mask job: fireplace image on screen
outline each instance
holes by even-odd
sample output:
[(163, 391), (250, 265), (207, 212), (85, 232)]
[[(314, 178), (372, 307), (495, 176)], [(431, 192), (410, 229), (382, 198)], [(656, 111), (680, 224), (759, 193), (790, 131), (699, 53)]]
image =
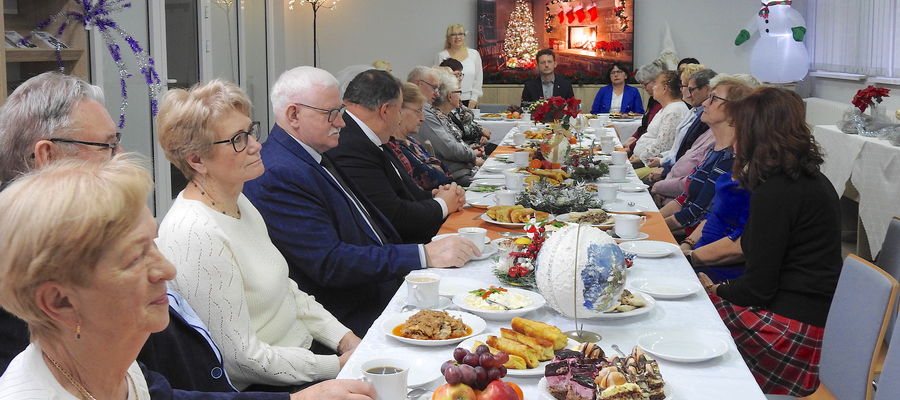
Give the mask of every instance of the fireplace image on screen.
[(597, 37), (597, 26), (568, 26), (568, 34), (567, 49), (576, 49), (593, 51), (596, 47)]

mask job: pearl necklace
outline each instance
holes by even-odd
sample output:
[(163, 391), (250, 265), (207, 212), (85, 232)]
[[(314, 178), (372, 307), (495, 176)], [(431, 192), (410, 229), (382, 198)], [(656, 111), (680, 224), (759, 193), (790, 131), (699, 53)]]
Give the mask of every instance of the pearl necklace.
[(234, 218), (241, 219), (241, 213), (239, 209), (236, 210), (236, 214), (230, 214), (226, 211), (221, 209), (216, 208), (216, 203), (214, 199), (201, 188), (196, 184), (198, 183), (191, 181), (192, 185), (199, 191), (201, 195), (207, 198), (210, 202), (211, 208), (222, 213), (223, 214)]
[(85, 399), (90, 400), (97, 400), (85, 387), (55, 360), (51, 356), (45, 352), (44, 354), (47, 358), (57, 370), (64, 375), (64, 376), (82, 395)]

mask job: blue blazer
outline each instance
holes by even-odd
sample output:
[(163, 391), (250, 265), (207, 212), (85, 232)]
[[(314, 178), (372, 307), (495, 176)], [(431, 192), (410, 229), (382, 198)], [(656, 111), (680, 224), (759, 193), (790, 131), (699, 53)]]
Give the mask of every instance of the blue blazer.
[(271, 240), (288, 261), (290, 277), (296, 281), (300, 289), (313, 296), (337, 318), (357, 335), (362, 337), (393, 296), (406, 273), (421, 268), (418, 244), (399, 244), (399, 236), (390, 223), (368, 199), (354, 186), (353, 181), (342, 174), (343, 179), (363, 204), (372, 218), (387, 237), (389, 243), (382, 246), (363, 218), (337, 184), (300, 144), (276, 124), (260, 151), (266, 171), (262, 176), (244, 185), (244, 193), (261, 213), (266, 223)]
[[(620, 112), (623, 113), (632, 112), (642, 114), (645, 112), (642, 104), (642, 100), (638, 89), (629, 85), (625, 85), (624, 89), (622, 102)], [(613, 92), (613, 87), (609, 85), (604, 87), (600, 88), (594, 100), (591, 110), (591, 114), (605, 113), (609, 113)]]

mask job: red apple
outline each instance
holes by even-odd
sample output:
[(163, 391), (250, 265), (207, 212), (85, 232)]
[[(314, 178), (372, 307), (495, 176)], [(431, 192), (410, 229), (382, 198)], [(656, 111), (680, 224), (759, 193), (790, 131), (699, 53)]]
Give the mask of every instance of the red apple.
[(494, 380), (488, 384), (486, 388), (481, 392), (477, 399), (478, 400), (519, 400), (519, 396), (514, 389), (500, 380)]
[(476, 400), (477, 398), (474, 390), (470, 387), (462, 383), (458, 383), (456, 384), (446, 384), (442, 385), (436, 389), (432, 397), (432, 400)]

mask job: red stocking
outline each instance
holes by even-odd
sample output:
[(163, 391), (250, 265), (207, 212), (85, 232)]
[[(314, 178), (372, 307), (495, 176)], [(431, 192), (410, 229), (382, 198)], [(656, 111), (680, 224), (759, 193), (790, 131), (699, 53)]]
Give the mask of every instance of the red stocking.
[(575, 19), (574, 10), (574, 9), (569, 9), (566, 13), (567, 20), (570, 25)]
[(583, 6), (580, 5), (576, 7), (576, 11), (574, 13), (579, 23), (583, 23), (585, 19), (586, 15), (585, 11)]
[(590, 17), (590, 21), (592, 22), (596, 21), (598, 17), (598, 13), (597, 9), (596, 4), (592, 3), (590, 7), (587, 10), (587, 12)]

